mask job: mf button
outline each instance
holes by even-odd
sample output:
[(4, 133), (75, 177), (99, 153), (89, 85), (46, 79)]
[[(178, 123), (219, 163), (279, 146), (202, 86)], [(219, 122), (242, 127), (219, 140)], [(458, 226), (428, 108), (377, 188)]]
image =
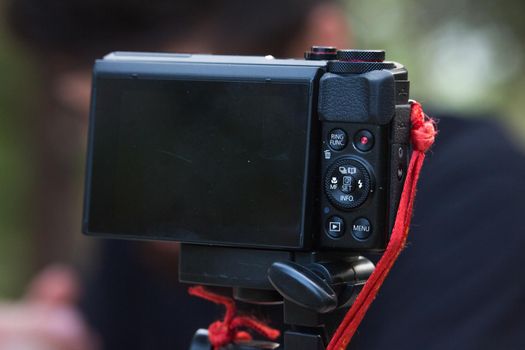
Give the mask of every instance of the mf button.
[(344, 221), (341, 217), (337, 216), (331, 216), (326, 222), (326, 233), (333, 238), (338, 238), (342, 237), (345, 231), (345, 225)]
[(329, 133), (328, 138), (328, 143), (330, 147), (334, 150), (339, 151), (345, 148), (347, 144), (348, 140), (347, 135), (345, 131), (341, 129), (334, 129)]
[(365, 240), (369, 238), (372, 232), (372, 228), (369, 220), (365, 218), (362, 217), (357, 219), (352, 223), (352, 225), (351, 229), (353, 237), (359, 240)]

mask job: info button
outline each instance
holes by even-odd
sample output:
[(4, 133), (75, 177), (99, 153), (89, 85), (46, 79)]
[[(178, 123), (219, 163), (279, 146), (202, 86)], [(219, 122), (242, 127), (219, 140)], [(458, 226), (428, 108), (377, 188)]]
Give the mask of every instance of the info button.
[(345, 230), (345, 226), (344, 221), (341, 217), (337, 216), (331, 216), (326, 222), (326, 230), (329, 236), (333, 238), (339, 238), (344, 235)]

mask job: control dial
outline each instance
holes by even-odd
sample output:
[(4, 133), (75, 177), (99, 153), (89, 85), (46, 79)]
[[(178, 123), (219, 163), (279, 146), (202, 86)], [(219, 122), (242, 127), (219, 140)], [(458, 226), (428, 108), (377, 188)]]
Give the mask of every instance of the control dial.
[(357, 160), (352, 158), (341, 158), (329, 167), (325, 177), (325, 192), (330, 202), (336, 207), (343, 210), (348, 210), (356, 208), (363, 204), (366, 200), (373, 187), (371, 176), (364, 164)]
[(310, 50), (306, 52), (304, 56), (306, 60), (333, 60), (337, 59), (337, 48), (329, 46), (312, 46)]

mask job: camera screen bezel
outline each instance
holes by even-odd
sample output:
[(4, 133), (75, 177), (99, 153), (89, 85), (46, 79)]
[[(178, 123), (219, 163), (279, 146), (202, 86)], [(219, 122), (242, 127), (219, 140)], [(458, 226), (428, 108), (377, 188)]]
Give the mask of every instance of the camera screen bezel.
[[(318, 79), (321, 71), (318, 67), (296, 67), (273, 65), (248, 65), (189, 63), (118, 62), (104, 61), (98, 61), (94, 68), (93, 85), (92, 112), (90, 116), (90, 129), (89, 133), (85, 204), (84, 209), (83, 232), (89, 235), (128, 239), (168, 240), (179, 241), (189, 243), (291, 250), (309, 249), (315, 229), (312, 224), (316, 217), (315, 196), (318, 186), (318, 179), (316, 179), (318, 142), (316, 136), (318, 132), (316, 109), (316, 92)], [(300, 230), (283, 238), (275, 235), (269, 242), (262, 243), (251, 239), (241, 240), (237, 239), (228, 241), (204, 239), (200, 237), (193, 239), (187, 237), (182, 238), (170, 234), (152, 235), (122, 232), (94, 230), (91, 226), (92, 214), (91, 209), (91, 202), (93, 159), (96, 155), (94, 148), (96, 137), (95, 133), (97, 117), (98, 97), (97, 92), (106, 81), (115, 79), (130, 81), (178, 80), (225, 81), (235, 82), (240, 84), (253, 82), (266, 83), (303, 85), (307, 88), (308, 98), (308, 115), (304, 116), (307, 120), (304, 161), (303, 191), (301, 204)]]

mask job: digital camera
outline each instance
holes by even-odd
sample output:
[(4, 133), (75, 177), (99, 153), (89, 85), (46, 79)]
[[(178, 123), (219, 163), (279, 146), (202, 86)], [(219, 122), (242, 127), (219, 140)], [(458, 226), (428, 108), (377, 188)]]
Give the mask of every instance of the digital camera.
[[(361, 255), (385, 249), (393, 225), (407, 169), (410, 127), (409, 83), (406, 69), (398, 63), (385, 61), (385, 51), (347, 50), (316, 46), (306, 52), (304, 60), (259, 57), (117, 52), (97, 61), (94, 67), (89, 133), (83, 231), (89, 235), (115, 238), (181, 241), (179, 278), (182, 282), (232, 287), (235, 299), (262, 304), (284, 303), (284, 322), (293, 326), (284, 336), (285, 349), (317, 349), (334, 332), (342, 316), (374, 269), (372, 262)], [(199, 331), (194, 338), (195, 349), (209, 349), (208, 335)], [(303, 332), (297, 332), (295, 326), (302, 326)]]
[(407, 70), (399, 63), (385, 61), (385, 51), (349, 50), (315, 46), (305, 53), (305, 60), (264, 57), (117, 52), (97, 61), (94, 67), (89, 132), (83, 232), (89, 235), (115, 238), (181, 241), (180, 279), (187, 282), (260, 289), (272, 289), (266, 277), (267, 268), (276, 261), (309, 262), (357, 255), (385, 249), (393, 225), (407, 168), (410, 127), (409, 83)]
[(86, 234), (106, 237), (177, 241), (191, 244), (293, 251), (363, 251), (384, 249), (395, 217), (406, 170), (410, 131), (407, 70), (398, 63), (385, 61), (385, 51), (340, 50), (330, 47), (311, 47), (303, 60), (266, 57), (117, 52), (97, 61), (94, 67), (90, 122), (83, 230)]

